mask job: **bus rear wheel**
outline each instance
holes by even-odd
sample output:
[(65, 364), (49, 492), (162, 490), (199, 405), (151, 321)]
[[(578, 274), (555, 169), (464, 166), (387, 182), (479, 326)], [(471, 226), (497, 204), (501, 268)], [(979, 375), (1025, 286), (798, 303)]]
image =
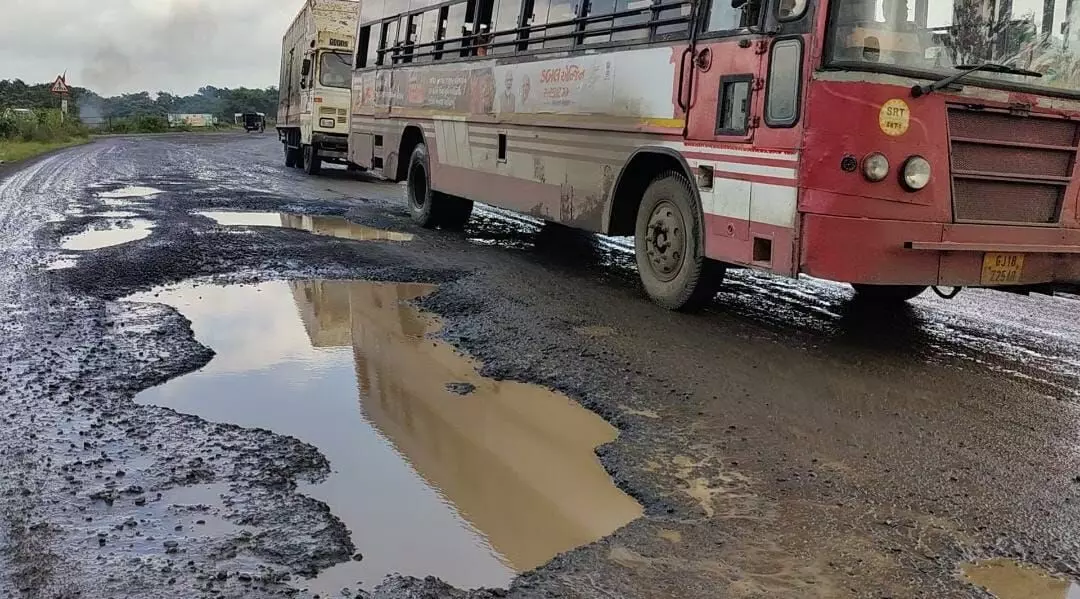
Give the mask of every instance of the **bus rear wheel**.
[(704, 222), (688, 179), (679, 173), (669, 172), (657, 178), (647, 187), (638, 210), (635, 232), (636, 259), (640, 278), (645, 291), (654, 302), (668, 310), (691, 311), (702, 308), (714, 297), (725, 274), (724, 266), (706, 258), (704, 254)]
[(855, 300), (880, 304), (896, 304), (905, 302), (915, 298), (927, 290), (928, 286), (908, 285), (882, 285), (852, 284), (855, 294)]
[(469, 219), (473, 208), (473, 201), (432, 190), (430, 171), (430, 158), (425, 144), (421, 143), (414, 148), (409, 160), (407, 172), (407, 197), (412, 220), (419, 225), (426, 228), (440, 227), (449, 230), (462, 230)]

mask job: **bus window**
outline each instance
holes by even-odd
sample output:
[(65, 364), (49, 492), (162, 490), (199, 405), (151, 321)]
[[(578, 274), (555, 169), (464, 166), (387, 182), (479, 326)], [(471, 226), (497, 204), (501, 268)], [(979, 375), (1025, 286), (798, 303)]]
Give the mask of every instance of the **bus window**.
[(737, 30), (758, 24), (762, 5), (762, 0), (750, 0), (738, 8), (733, 7), (731, 0), (711, 0), (704, 28), (704, 32), (720, 32)]
[[(596, 17), (613, 13), (615, 10), (616, 0), (586, 0), (586, 12), (584, 16), (591, 17)], [(588, 44), (605, 43), (611, 41), (611, 33), (605, 33), (586, 36), (583, 41)], [(609, 29), (612, 25), (612, 20), (603, 20), (589, 23), (585, 27), (586, 31)]]
[[(447, 13), (444, 39), (457, 39), (469, 34), (466, 28), (467, 14), (467, 7), (466, 3), (460, 3), (447, 6)], [(462, 42), (450, 42), (445, 45), (446, 50), (454, 50), (463, 47)]]
[[(545, 23), (550, 24), (574, 20), (577, 16), (578, 2), (585, 0), (550, 0)], [(573, 37), (565, 37), (558, 39), (548, 39), (543, 43), (543, 48), (558, 48), (571, 46), (573, 42)], [(547, 37), (566, 35), (574, 32), (574, 24), (556, 27), (550, 27), (543, 33)]]
[[(641, 14), (621, 17), (614, 20), (614, 26), (619, 27), (639, 24), (639, 28), (615, 32), (612, 35), (612, 40), (617, 41), (639, 40), (648, 38), (649, 28), (645, 26), (651, 19), (651, 11), (646, 11)], [(651, 2), (639, 0), (616, 0), (615, 12), (621, 12), (641, 8), (648, 8)], [(683, 31), (689, 26), (682, 26)]]
[(516, 34), (507, 32), (513, 32), (518, 26), (519, 13), (521, 8), (521, 0), (496, 0), (495, 12), (493, 16), (494, 28), (494, 35), (492, 41), (501, 44), (491, 49), (491, 53), (512, 53), (515, 47), (512, 43), (516, 38)]
[[(547, 23), (547, 17), (549, 9), (549, 0), (525, 0), (525, 5), (531, 8), (526, 10), (525, 19), (522, 25), (529, 26), (540, 26)], [(542, 38), (546, 33), (542, 30), (538, 30), (524, 35), (525, 38)], [(533, 42), (528, 45), (528, 49), (537, 49), (543, 47), (542, 42)]]
[(418, 41), (418, 47), (416, 51), (418, 55), (416, 59), (419, 62), (425, 62), (434, 60), (433, 53), (435, 48), (434, 45), (439, 28), (439, 9), (436, 9), (422, 14), (423, 17)]
[(778, 9), (778, 18), (783, 21), (788, 21), (797, 19), (805, 13), (807, 6), (807, 0), (781, 0)]
[(402, 55), (401, 62), (406, 63), (412, 62), (416, 43), (419, 37), (420, 28), (423, 18), (423, 14), (413, 14), (406, 17), (406, 25), (402, 35), (403, 40), (402, 45)]
[(381, 65), (393, 64), (393, 58), (397, 53), (396, 47), (399, 19), (394, 20), (383, 23), (380, 37), (379, 50), (386, 50), (375, 64)]
[(363, 68), (370, 64), (375, 64), (370, 62), (371, 50), (370, 38), (371, 32), (371, 25), (360, 27), (358, 34), (355, 56), (354, 67), (357, 69)]

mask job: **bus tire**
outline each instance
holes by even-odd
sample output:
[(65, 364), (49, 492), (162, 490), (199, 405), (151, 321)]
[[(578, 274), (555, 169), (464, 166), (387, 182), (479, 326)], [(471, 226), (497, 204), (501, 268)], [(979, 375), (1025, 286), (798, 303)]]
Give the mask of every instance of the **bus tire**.
[(422, 227), (431, 229), (435, 228), (441, 224), (441, 208), (443, 197), (431, 189), (430, 166), (428, 151), (425, 144), (420, 143), (415, 146), (409, 159), (407, 174), (407, 199), (411, 217), (414, 222)]
[(473, 210), (473, 202), (467, 199), (455, 196), (441, 194), (437, 194), (437, 200), (441, 205), (440, 209), (439, 222), (440, 227), (447, 230), (458, 231), (464, 230)]
[(309, 175), (314, 176), (318, 176), (321, 171), (321, 160), (318, 155), (316, 147), (312, 144), (303, 146), (303, 167), (305, 172)]
[(297, 150), (291, 148), (286, 144), (284, 144), (285, 164), (287, 168), (295, 168), (297, 165)]
[(655, 303), (669, 310), (692, 311), (702, 308), (714, 298), (725, 273), (724, 266), (706, 258), (704, 254), (704, 221), (690, 184), (682, 174), (669, 171), (654, 179), (646, 189), (638, 209), (635, 232), (636, 257), (640, 279), (647, 294)]
[(882, 304), (899, 304), (915, 298), (927, 290), (929, 286), (907, 285), (884, 285), (852, 284), (855, 294), (855, 299), (862, 302)]

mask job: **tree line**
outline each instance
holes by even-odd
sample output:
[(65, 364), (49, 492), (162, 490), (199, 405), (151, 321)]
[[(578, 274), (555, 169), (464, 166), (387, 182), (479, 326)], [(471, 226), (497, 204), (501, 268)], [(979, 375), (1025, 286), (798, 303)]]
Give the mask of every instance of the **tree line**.
[[(261, 112), (272, 118), (277, 113), (278, 93), (276, 86), (263, 89), (241, 88), (221, 88), (207, 86), (199, 89), (195, 94), (185, 96), (162, 92), (152, 95), (148, 91), (108, 97), (101, 96), (91, 90), (79, 87), (71, 87), (71, 111), (87, 122), (120, 119), (136, 119), (148, 117), (164, 117), (169, 114), (213, 114), (223, 122), (232, 122), (234, 113)], [(0, 110), (7, 108), (54, 109), (59, 107), (59, 99), (50, 92), (52, 83), (30, 84), (16, 80), (0, 80)]]

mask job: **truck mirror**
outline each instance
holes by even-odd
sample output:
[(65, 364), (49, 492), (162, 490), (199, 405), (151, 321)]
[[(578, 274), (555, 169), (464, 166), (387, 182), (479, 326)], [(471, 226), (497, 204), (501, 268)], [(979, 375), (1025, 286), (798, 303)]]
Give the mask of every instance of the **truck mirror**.
[(306, 77), (311, 73), (312, 62), (310, 58), (305, 58), (302, 62), (302, 66), (301, 73), (302, 77)]

